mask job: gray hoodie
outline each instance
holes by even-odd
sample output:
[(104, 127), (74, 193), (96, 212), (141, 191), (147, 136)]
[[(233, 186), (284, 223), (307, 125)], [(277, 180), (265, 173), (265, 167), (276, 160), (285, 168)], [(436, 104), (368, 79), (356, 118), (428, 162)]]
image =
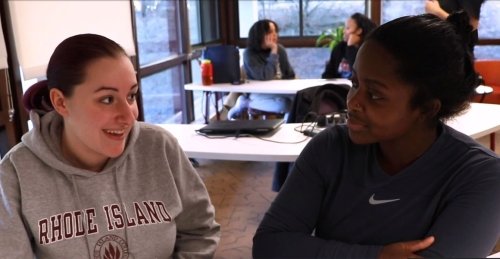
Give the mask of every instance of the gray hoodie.
[(214, 208), (202, 181), (172, 135), (159, 127), (140, 122), (136, 122), (130, 134), (126, 148), (121, 156), (109, 160), (104, 169), (98, 173), (74, 167), (63, 158), (59, 146), (63, 120), (56, 112), (50, 112), (42, 116), (32, 111), (30, 115), (34, 128), (22, 137), (22, 141), (10, 150), (0, 163), (0, 258), (98, 258), (212, 258), (220, 237), (220, 226), (214, 220)]

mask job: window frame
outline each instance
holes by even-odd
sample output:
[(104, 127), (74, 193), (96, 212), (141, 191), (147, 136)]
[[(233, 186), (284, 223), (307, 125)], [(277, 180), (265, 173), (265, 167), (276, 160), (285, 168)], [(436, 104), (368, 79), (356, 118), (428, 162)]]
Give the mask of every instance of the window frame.
[[(228, 16), (227, 14), (228, 20), (226, 24), (233, 24), (236, 28), (231, 31), (233, 38), (229, 38), (229, 43), (236, 45), (241, 48), (246, 46), (246, 42), (247, 38), (243, 38), (239, 37), (239, 28), (238, 5), (238, 1), (230, 1), (234, 2), (232, 9), (228, 10), (229, 14)], [(280, 36), (280, 41), (284, 46), (289, 47), (309, 47), (314, 46), (317, 36)], [(369, 16), (377, 25), (381, 25), (382, 1), (380, 0), (365, 0), (366, 10), (365, 15)], [(500, 38), (488, 39), (480, 38), (477, 46), (500, 45)], [(301, 27), (300, 30), (302, 34), (303, 28), (303, 14), (301, 13), (299, 14)], [(302, 8), (302, 2), (305, 0), (300, 0), (299, 7)]]

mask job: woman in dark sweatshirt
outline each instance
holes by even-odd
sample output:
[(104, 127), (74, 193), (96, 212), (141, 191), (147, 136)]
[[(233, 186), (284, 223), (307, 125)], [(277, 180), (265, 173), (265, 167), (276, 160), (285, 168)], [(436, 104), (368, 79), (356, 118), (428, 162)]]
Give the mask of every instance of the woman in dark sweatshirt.
[(335, 46), (331, 53), (330, 59), (326, 65), (325, 70), (322, 74), (322, 78), (350, 78), (351, 74), (351, 69), (354, 63), (358, 49), (363, 42), (366, 35), (376, 27), (376, 24), (363, 14), (355, 13), (345, 22), (344, 35), (344, 40)]

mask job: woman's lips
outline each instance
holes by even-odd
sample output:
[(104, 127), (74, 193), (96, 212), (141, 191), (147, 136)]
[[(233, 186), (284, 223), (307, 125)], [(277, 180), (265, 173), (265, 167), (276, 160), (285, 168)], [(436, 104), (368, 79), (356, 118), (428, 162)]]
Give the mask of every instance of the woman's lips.
[(356, 131), (360, 131), (366, 129), (366, 124), (361, 121), (355, 117), (351, 115), (348, 115), (347, 124), (349, 130)]
[(104, 133), (110, 138), (114, 140), (123, 140), (126, 136), (128, 132), (124, 129), (120, 130), (104, 130)]

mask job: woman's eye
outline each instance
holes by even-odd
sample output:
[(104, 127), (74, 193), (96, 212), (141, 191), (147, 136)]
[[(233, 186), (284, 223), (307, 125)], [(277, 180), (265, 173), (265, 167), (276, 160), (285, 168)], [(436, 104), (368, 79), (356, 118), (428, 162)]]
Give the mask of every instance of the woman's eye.
[(111, 104), (113, 101), (113, 97), (109, 96), (107, 97), (105, 97), (101, 99), (101, 103), (107, 104)]
[(133, 93), (129, 95), (128, 98), (129, 102), (132, 103), (136, 100), (137, 96), (137, 93)]
[(377, 100), (382, 99), (382, 97), (374, 93), (369, 93), (371, 99), (373, 100)]

